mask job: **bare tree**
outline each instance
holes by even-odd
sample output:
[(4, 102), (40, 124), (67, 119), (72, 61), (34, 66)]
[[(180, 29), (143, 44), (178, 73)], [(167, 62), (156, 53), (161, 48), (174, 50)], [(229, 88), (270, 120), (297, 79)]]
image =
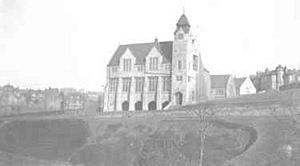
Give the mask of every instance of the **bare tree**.
[(206, 138), (209, 132), (213, 126), (212, 120), (215, 115), (216, 112), (214, 111), (212, 107), (210, 107), (206, 104), (204, 106), (191, 111), (193, 115), (194, 116), (196, 117), (197, 127), (197, 131), (200, 136), (200, 159), (199, 166), (203, 166), (204, 154), (204, 147)]

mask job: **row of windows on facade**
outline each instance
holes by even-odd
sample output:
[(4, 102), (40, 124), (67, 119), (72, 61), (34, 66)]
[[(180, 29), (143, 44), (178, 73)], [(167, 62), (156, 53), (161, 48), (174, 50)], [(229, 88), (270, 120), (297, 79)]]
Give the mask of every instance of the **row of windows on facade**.
[(220, 96), (224, 96), (225, 94), (225, 90), (223, 89), (216, 89), (216, 91), (215, 95)]
[[(198, 57), (199, 56), (195, 55), (193, 57), (193, 70), (196, 71), (198, 70)], [(177, 65), (178, 69), (178, 70), (182, 70), (183, 68), (182, 61), (180, 60), (178, 60), (178, 67)], [(190, 70), (190, 66), (189, 64), (189, 68)]]
[[(183, 81), (183, 76), (181, 75), (177, 75), (176, 78), (177, 81)], [(188, 82), (192, 82), (191, 81), (193, 77), (189, 76), (186, 78), (188, 78)]]
[[(150, 57), (150, 61), (149, 68), (150, 71), (157, 71), (158, 69), (158, 57)], [(126, 72), (131, 72), (132, 64), (132, 60), (128, 58), (129, 59), (123, 59), (123, 71)], [(143, 67), (140, 66), (136, 69), (139, 71), (143, 71)]]
[[(150, 57), (150, 61), (149, 68), (150, 71), (158, 71), (158, 57)], [(129, 59), (123, 59), (123, 71), (126, 72), (131, 72), (132, 68), (132, 60), (128, 58)], [(197, 71), (198, 69), (198, 57), (199, 56), (195, 55), (193, 57), (193, 70)], [(182, 70), (183, 68), (182, 61), (180, 60), (178, 60), (178, 70)], [(138, 66), (137, 70), (138, 72), (142, 72), (144, 70), (143, 66)], [(117, 67), (113, 67), (112, 70), (112, 72), (117, 72)], [(166, 69), (167, 70), (169, 70), (169, 66), (167, 64)]]
[[(136, 77), (135, 80), (135, 91), (138, 92), (142, 92), (144, 88), (145, 79), (142, 77)], [(149, 85), (148, 89), (150, 92), (154, 92), (157, 90), (158, 82), (158, 77), (148, 77), (149, 83)], [(132, 79), (130, 78), (122, 78), (122, 91), (125, 92), (129, 92), (131, 87), (131, 83)], [(171, 80), (170, 77), (162, 77), (162, 90), (165, 91), (170, 91), (171, 84)], [(111, 78), (110, 80), (109, 89), (111, 92), (117, 91), (119, 79), (115, 78)]]

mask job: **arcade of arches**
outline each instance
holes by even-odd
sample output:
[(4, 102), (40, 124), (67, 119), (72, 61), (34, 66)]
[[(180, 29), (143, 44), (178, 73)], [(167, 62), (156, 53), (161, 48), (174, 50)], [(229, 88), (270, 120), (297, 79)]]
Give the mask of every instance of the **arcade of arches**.
[[(142, 111), (143, 109), (143, 102), (141, 101), (137, 101), (134, 105), (134, 110), (138, 111)], [(148, 110), (155, 110), (160, 109), (160, 108), (157, 108), (157, 103), (156, 101), (152, 101), (148, 103)], [(122, 104), (122, 111), (129, 111), (129, 103), (128, 101), (124, 101)], [(162, 109), (164, 109), (170, 102), (168, 101), (166, 101), (161, 104), (161, 108)], [(179, 100), (178, 102), (180, 103)], [(180, 100), (180, 97), (179, 98)], [(181, 102), (182, 104), (182, 101)]]

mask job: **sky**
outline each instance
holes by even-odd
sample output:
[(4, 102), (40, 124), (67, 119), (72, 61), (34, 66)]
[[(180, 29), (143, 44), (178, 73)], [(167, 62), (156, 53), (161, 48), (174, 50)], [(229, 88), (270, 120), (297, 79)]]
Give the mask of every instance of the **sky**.
[(188, 18), (191, 25), (193, 34), (197, 36), (201, 49), (202, 59), (205, 67), (213, 74), (232, 74), (239, 77), (254, 74), (259, 70), (263, 71), (266, 67), (273, 69), (279, 64), (285, 65), (289, 68), (300, 68), (300, 0), (178, 0), (111, 0), (107, 1), (91, 0), (0, 0), (0, 85), (10, 84), (24, 88), (42, 89), (49, 87), (71, 87), (88, 90), (101, 91), (106, 82), (106, 66), (119, 44), (123, 44), (147, 42), (153, 42), (155, 37), (160, 41), (166, 41), (173, 40), (173, 33), (175, 29), (175, 25), (183, 11)]

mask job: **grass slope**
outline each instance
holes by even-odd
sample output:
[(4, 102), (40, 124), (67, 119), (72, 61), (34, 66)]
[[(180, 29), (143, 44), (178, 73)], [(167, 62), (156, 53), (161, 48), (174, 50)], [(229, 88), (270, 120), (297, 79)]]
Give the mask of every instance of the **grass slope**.
[[(110, 121), (105, 121), (96, 126), (93, 122), (95, 132), (95, 140), (94, 144), (88, 145), (73, 156), (70, 161), (73, 164), (82, 164), (87, 166), (100, 165), (105, 165), (116, 166), (123, 165), (143, 166), (186, 165), (198, 165), (200, 148), (200, 137), (197, 131), (197, 123), (192, 120), (174, 120), (142, 119), (144, 120)], [(237, 124), (217, 120), (211, 122), (215, 125), (210, 131), (205, 146), (205, 165), (219, 165), (241, 153), (249, 147), (249, 143), (255, 142), (256, 134), (254, 129)]]
[[(238, 166), (281, 166), (285, 165), (294, 166), (298, 166), (300, 163), (300, 129), (291, 123), (291, 117), (285, 116), (284, 118), (283, 116), (279, 117), (270, 116), (268, 117), (246, 117), (234, 118), (226, 119), (233, 121), (237, 123), (241, 123), (255, 128), (258, 134), (258, 138), (256, 142), (244, 153), (237, 157), (232, 160), (232, 164)], [(290, 151), (287, 148), (288, 146), (292, 148)]]
[(62, 161), (67, 160), (70, 155), (78, 148), (84, 145), (88, 136), (88, 132), (87, 127), (84, 121), (80, 120), (62, 119), (56, 120), (16, 120), (6, 124), (0, 129), (0, 151), (8, 153), (45, 160), (60, 160)]

